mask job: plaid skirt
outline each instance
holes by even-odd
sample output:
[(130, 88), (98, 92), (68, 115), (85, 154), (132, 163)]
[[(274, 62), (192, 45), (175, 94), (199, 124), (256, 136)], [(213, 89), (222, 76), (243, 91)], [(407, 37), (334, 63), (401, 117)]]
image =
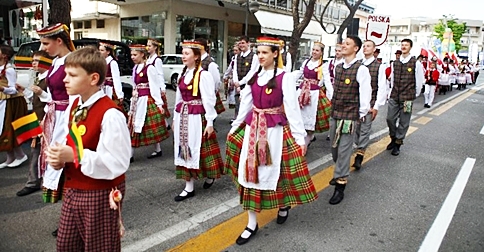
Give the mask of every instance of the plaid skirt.
[[(109, 195), (112, 189), (98, 190), (83, 190), (66, 188), (65, 197), (61, 210), (57, 241), (57, 251), (61, 252), (66, 251), (121, 251), (121, 243), (119, 219), (121, 210), (114, 210), (110, 208), (109, 201)], [(117, 187), (125, 198), (125, 183), (123, 180)], [(122, 210), (122, 200), (120, 206)]]
[(217, 91), (216, 94), (216, 100), (215, 109), (218, 115), (219, 114), (220, 114), (225, 111), (225, 108), (221, 99), (219, 91)]
[(331, 113), (331, 102), (326, 95), (326, 91), (325, 87), (321, 87), (319, 91), (319, 95), (317, 109), (315, 128), (315, 132), (317, 133), (321, 133), (325, 132), (329, 130), (329, 120)]
[(61, 175), (57, 189), (58, 190), (53, 190), (42, 187), (42, 191), (43, 191), (42, 195), (42, 199), (44, 203), (57, 203), (58, 201), (63, 199), (64, 195), (64, 172), (62, 172)]
[(164, 115), (160, 113), (160, 111), (155, 103), (153, 98), (149, 95), (148, 101), (145, 122), (141, 133), (132, 133), (132, 138), (131, 143), (132, 147), (137, 147), (154, 144), (162, 141), (169, 138), (169, 134), (165, 120)]
[(293, 137), (290, 132), (289, 126), (284, 126), (283, 137), (283, 145), (281, 169), (276, 191), (268, 190), (261, 190), (243, 187), (238, 182), (238, 169), (240, 158), (240, 154), (244, 137), (246, 124), (242, 123), (233, 134), (229, 134), (226, 144), (226, 154), (225, 173), (231, 175), (239, 191), (240, 197), (240, 202), (245, 210), (252, 210), (258, 212), (262, 210), (271, 209), (303, 204), (311, 202), (317, 199), (318, 195), (310, 176), (305, 157), (302, 153), (300, 148)]
[(26, 115), (27, 115), (27, 106), (25, 98), (22, 96), (11, 98), (6, 100), (5, 113), (3, 120), (3, 129), (0, 136), (0, 152), (6, 151), (10, 151), (14, 148), (19, 146), (17, 142), (14, 130), (12, 124), (12, 122)]
[[(207, 138), (202, 136), (202, 140), (200, 154), (200, 169), (189, 169), (185, 167), (180, 166), (176, 166), (176, 179), (183, 179), (188, 182), (192, 178), (198, 179), (209, 178), (220, 178), (223, 173), (223, 169), (224, 165), (216, 135), (215, 131)], [(202, 132), (204, 132), (207, 122), (204, 115), (202, 115)]]
[(166, 94), (162, 93), (161, 97), (162, 97), (163, 102), (163, 106), (165, 119), (171, 117), (171, 114), (168, 108), (168, 103), (167, 101)]

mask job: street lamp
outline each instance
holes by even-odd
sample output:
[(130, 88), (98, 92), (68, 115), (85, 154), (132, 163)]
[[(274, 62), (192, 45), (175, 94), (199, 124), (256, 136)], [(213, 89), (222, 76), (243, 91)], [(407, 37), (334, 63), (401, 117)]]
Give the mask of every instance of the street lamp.
[(242, 6), (243, 5), (245, 4), (246, 7), (245, 12), (246, 10), (245, 23), (245, 36), (247, 36), (248, 32), (248, 22), (249, 12), (253, 14), (259, 10), (260, 5), (257, 1), (253, 0), (252, 1), (248, 0), (237, 0), (237, 3)]

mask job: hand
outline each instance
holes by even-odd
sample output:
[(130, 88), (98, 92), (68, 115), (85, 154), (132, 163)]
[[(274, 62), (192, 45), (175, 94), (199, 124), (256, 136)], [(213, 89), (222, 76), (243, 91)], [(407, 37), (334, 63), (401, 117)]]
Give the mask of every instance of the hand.
[(300, 145), (301, 150), (303, 155), (305, 156), (307, 152), (307, 146), (305, 145)]
[(47, 156), (47, 161), (54, 169), (58, 170), (64, 167), (65, 162), (73, 162), (74, 160), (74, 154), (72, 148), (66, 145), (62, 145), (56, 142), (54, 146), (49, 146), (46, 152)]
[(124, 98), (119, 98), (119, 102), (122, 104), (124, 100)]
[(19, 84), (15, 84), (15, 86), (18, 92), (22, 92), (26, 89), (24, 87)]
[(374, 121), (378, 113), (378, 110), (372, 108), (371, 110), (370, 108), (370, 112), (372, 115), (372, 121)]
[(38, 96), (40, 96), (42, 94), (43, 90), (38, 86), (31, 86), (30, 89)]
[(207, 126), (205, 129), (203, 136), (208, 138), (214, 131), (214, 130), (213, 126)]
[(162, 115), (163, 113), (164, 115), (164, 108), (161, 106), (158, 107)]
[(5, 88), (2, 86), (0, 86), (0, 92), (3, 92)]
[(240, 93), (241, 90), (240, 87), (236, 87), (236, 92), (239, 93)]
[(366, 121), (366, 117), (364, 116), (360, 118), (360, 122), (365, 122)]
[(240, 86), (239, 82), (233, 82), (233, 85), (238, 88), (240, 87)]

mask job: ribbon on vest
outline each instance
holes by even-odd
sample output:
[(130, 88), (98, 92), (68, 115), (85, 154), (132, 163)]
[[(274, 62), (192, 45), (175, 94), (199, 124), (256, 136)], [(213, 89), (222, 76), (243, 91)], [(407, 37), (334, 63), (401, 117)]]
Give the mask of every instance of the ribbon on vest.
[(304, 78), (304, 79), (301, 85), (300, 86), (301, 92), (298, 98), (300, 107), (303, 107), (309, 104), (310, 102), (310, 89), (311, 85), (318, 85), (319, 80), (313, 79)]
[[(283, 113), (283, 107), (277, 107), (265, 109), (260, 109), (254, 106), (253, 105), (252, 116), (252, 120), (250, 126), (250, 130), (248, 152), (248, 156), (246, 166), (246, 181), (253, 183), (258, 183), (258, 165), (271, 165), (272, 163), (270, 151), (269, 146), (267, 142), (267, 133), (268, 129), (267, 125), (266, 114), (272, 114), (274, 115)], [(258, 139), (256, 143), (256, 138)]]
[(180, 136), (179, 152), (178, 156), (186, 161), (190, 160), (192, 156), (190, 148), (188, 144), (188, 131), (189, 115), (188, 113), (189, 105), (202, 105), (202, 100), (200, 99), (196, 99), (198, 100), (184, 101), (182, 102), (181, 113), (181, 118), (179, 127), (180, 131)]

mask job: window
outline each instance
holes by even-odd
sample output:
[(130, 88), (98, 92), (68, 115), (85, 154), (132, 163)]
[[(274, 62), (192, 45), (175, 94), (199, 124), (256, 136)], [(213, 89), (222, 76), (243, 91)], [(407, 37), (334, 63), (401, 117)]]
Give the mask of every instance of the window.
[(74, 39), (82, 39), (83, 38), (82, 33), (83, 32), (74, 32)]
[(101, 28), (105, 28), (105, 20), (96, 20), (96, 28), (100, 29)]
[(91, 27), (91, 20), (86, 20), (88, 21), (84, 21), (84, 29), (90, 29)]
[(75, 21), (73, 25), (74, 27), (74, 29), (82, 29), (83, 27), (83, 22), (81, 21)]
[(162, 43), (160, 50), (160, 54), (164, 53), (164, 20), (160, 14), (152, 14), (154, 15), (136, 17), (122, 18), (121, 21), (121, 37), (122, 41), (128, 44), (146, 44), (148, 38), (155, 38)]
[(165, 56), (163, 60), (163, 64), (166, 65), (173, 65), (177, 64), (177, 56)]

